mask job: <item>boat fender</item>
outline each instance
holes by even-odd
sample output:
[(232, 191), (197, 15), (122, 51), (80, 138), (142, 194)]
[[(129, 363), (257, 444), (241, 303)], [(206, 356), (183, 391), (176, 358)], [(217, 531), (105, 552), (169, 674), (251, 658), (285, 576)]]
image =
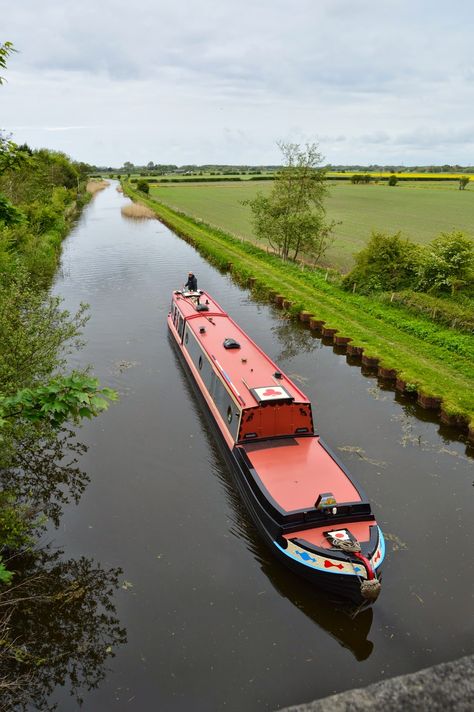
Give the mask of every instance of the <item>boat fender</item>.
[(381, 583), (377, 578), (362, 580), (360, 590), (363, 597), (368, 600), (375, 600), (377, 599), (381, 589)]
[(232, 338), (226, 338), (223, 343), (224, 348), (227, 349), (241, 349), (240, 345), (237, 341)]

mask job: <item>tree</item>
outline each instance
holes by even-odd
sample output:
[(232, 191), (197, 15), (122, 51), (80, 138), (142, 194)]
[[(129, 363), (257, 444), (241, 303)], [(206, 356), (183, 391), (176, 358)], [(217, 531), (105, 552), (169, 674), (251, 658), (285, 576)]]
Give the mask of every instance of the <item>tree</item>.
[(398, 179), (396, 175), (395, 174), (391, 174), (388, 180), (388, 185), (391, 186), (396, 186), (398, 181)]
[(12, 204), (4, 195), (0, 193), (0, 225), (10, 226), (22, 223), (24, 220), (24, 214), (14, 206)]
[(449, 291), (453, 293), (466, 284), (472, 283), (474, 259), (474, 241), (462, 232), (454, 230), (450, 233), (442, 233), (425, 248), (422, 261), (419, 267), (417, 289), (421, 291), (438, 292)]
[[(24, 147), (19, 147), (4, 135), (0, 132), (0, 175), (7, 170), (15, 170), (27, 160), (28, 154)], [(0, 192), (0, 225), (8, 226), (21, 223), (24, 219), (23, 213), (19, 210)], [(11, 42), (6, 42), (0, 45), (0, 68), (5, 70), (7, 58), (16, 50)], [(0, 75), (0, 85), (6, 80)]]
[(459, 179), (459, 190), (464, 190), (469, 183), (470, 179), (468, 178), (470, 177), (464, 176)]
[(137, 183), (137, 190), (147, 194), (149, 193), (149, 185), (148, 181), (144, 180), (139, 180)]
[[(84, 487), (84, 475), (76, 469), (67, 467), (67, 459), (81, 453), (81, 445), (70, 441), (74, 434), (67, 425), (96, 415), (105, 409), (116, 393), (100, 387), (87, 371), (65, 374), (66, 358), (71, 349), (80, 346), (82, 327), (86, 321), (84, 304), (73, 318), (60, 307), (60, 298), (48, 295), (48, 269), (56, 267), (56, 256), (66, 228), (65, 207), (76, 199), (80, 172), (64, 154), (43, 149), (34, 152), (27, 146), (19, 147), (0, 133), (0, 187), (5, 194), (0, 194), (0, 551), (16, 551), (32, 543), (32, 534), (44, 525), (46, 516), (58, 523), (60, 505), (79, 496)], [(0, 68), (6, 67), (6, 59), (13, 50), (10, 42), (0, 46)], [(0, 582), (8, 583), (11, 576), (0, 559)]]
[[(7, 65), (6, 64), (7, 59), (12, 53), (16, 52), (12, 42), (8, 41), (0, 45), (0, 69), (5, 69)], [(4, 83), (5, 79), (0, 76), (0, 84)]]
[[(32, 536), (48, 517), (58, 525), (61, 505), (72, 499), (77, 500), (85, 487), (84, 474), (67, 464), (81, 453), (81, 446), (75, 442), (74, 433), (68, 426), (85, 418), (91, 418), (107, 408), (108, 401), (115, 399), (115, 392), (100, 387), (97, 381), (86, 371), (66, 374), (67, 356), (82, 344), (81, 332), (87, 318), (84, 305), (74, 317), (61, 308), (61, 299), (32, 288), (29, 273), (19, 267), (13, 274), (1, 275), (0, 283), (0, 546), (16, 551), (31, 542)], [(5, 572), (0, 570), (0, 580), (5, 580)]]
[(261, 240), (265, 241), (285, 260), (289, 259), (296, 260), (299, 255), (303, 253), (317, 262), (322, 258), (333, 239), (332, 234), (335, 222), (326, 222), (325, 217), (324, 199), (328, 191), (325, 179), (326, 169), (321, 167), (322, 157), (315, 142), (302, 147), (298, 143), (278, 143), (284, 158), (284, 165), (277, 175), (269, 196), (258, 193), (255, 199), (243, 202), (250, 206), (256, 236)]

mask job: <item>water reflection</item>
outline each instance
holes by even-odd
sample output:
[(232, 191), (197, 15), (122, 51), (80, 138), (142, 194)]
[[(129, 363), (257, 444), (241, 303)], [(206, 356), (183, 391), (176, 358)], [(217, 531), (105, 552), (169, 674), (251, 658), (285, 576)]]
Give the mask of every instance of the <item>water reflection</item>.
[(15, 571), (14, 584), (0, 593), (0, 616), (1, 710), (25, 710), (32, 704), (35, 709), (50, 710), (56, 707), (48, 699), (57, 686), (67, 686), (73, 699), (81, 705), (83, 693), (96, 688), (106, 675), (106, 660), (114, 655), (114, 649), (126, 642), (126, 633), (117, 618), (113, 598), (118, 586), (119, 569), (105, 569), (91, 559), (85, 558), (63, 560), (63, 551), (47, 549), (31, 552), (9, 562), (9, 566)]
[(207, 410), (201, 402), (193, 382), (187, 372), (171, 339), (170, 340), (177, 366), (181, 373), (183, 385), (188, 394), (196, 414), (201, 422), (204, 412), (206, 424), (203, 428), (212, 456), (209, 465), (211, 471), (221, 482), (230, 511), (229, 532), (244, 543), (259, 564), (261, 569), (279, 595), (287, 599), (313, 622), (351, 652), (358, 661), (366, 660), (371, 654), (375, 645), (367, 639), (372, 625), (373, 612), (371, 607), (356, 608), (339, 601), (333, 601), (328, 596), (318, 592), (310, 583), (294, 575), (277, 561), (262, 541), (238, 493), (233, 478), (233, 473), (225, 446), (220, 444), (217, 428)]
[[(113, 597), (118, 585), (119, 569), (105, 569), (91, 559), (84, 558), (64, 560), (63, 551), (47, 548), (10, 555), (6, 565), (14, 574), (11, 586), (0, 588), (0, 710), (35, 708), (43, 710), (55, 709), (48, 699), (58, 685), (66, 688), (77, 702), (81, 703), (81, 694), (97, 687), (105, 675), (105, 660), (114, 654), (114, 648), (126, 641), (125, 630), (116, 618)], [(79, 466), (79, 459), (88, 449), (79, 442), (74, 431), (66, 428), (58, 432), (40, 423), (33, 427), (18, 427), (13, 431), (11, 452), (7, 466), (0, 467), (0, 490), (14, 497), (15, 505), (20, 507), (35, 537), (49, 525), (59, 526), (64, 506), (70, 502), (78, 502), (91, 478)]]
[(32, 517), (42, 514), (44, 523), (48, 519), (58, 527), (64, 505), (71, 501), (78, 502), (90, 479), (86, 472), (82, 471), (78, 465), (79, 459), (87, 450), (86, 446), (77, 441), (75, 432), (67, 428), (63, 428), (58, 432), (48, 426), (38, 424), (34, 427), (16, 428), (12, 437), (12, 444), (7, 466), (0, 467), (0, 489), (6, 492), (14, 492), (16, 502), (29, 508)]
[(291, 359), (296, 356), (303, 353), (310, 353), (317, 349), (321, 348), (321, 339), (316, 336), (312, 331), (292, 320), (286, 317), (281, 317), (279, 322), (274, 326), (271, 329), (282, 348), (275, 361), (278, 362)]

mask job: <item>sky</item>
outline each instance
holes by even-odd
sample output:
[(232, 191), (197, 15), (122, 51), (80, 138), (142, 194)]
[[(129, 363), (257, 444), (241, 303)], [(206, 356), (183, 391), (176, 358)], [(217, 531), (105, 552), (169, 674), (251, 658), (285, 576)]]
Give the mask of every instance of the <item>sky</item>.
[(277, 164), (282, 161), (277, 141), (317, 142), (327, 164), (391, 165), (474, 164), (474, 6), (471, 0), (458, 0), (453, 4), (428, 0), (183, 0), (79, 0), (0, 0), (2, 22), (0, 42), (11, 41), (19, 52), (9, 58), (0, 92), (0, 128), (18, 143), (64, 151), (74, 159), (102, 166), (121, 166), (126, 160), (139, 165), (148, 163), (197, 164)]

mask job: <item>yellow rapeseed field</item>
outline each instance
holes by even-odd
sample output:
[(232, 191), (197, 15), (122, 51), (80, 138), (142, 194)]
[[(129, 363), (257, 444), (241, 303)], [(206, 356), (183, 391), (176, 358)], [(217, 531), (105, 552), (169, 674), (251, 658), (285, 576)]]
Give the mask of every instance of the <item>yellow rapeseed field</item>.
[(362, 171), (328, 172), (328, 177), (350, 177), (353, 175), (369, 175), (375, 179), (379, 178), (381, 179), (388, 178), (393, 175), (400, 179), (409, 180), (415, 180), (419, 179), (428, 180), (458, 180), (465, 177), (474, 182), (474, 175), (468, 175), (461, 173), (426, 173), (404, 172), (372, 172), (360, 170)]

